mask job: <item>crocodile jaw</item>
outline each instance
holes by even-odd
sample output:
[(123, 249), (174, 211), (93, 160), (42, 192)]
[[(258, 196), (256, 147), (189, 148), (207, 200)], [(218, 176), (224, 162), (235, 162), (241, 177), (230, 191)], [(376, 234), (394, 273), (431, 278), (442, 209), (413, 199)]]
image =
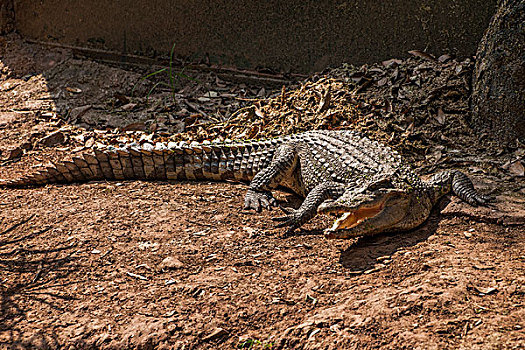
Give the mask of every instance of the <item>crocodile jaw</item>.
[(375, 206), (366, 208), (360, 208), (354, 211), (344, 212), (342, 216), (335, 220), (330, 230), (332, 231), (352, 228), (357, 226), (369, 218), (376, 216), (384, 207), (384, 201)]

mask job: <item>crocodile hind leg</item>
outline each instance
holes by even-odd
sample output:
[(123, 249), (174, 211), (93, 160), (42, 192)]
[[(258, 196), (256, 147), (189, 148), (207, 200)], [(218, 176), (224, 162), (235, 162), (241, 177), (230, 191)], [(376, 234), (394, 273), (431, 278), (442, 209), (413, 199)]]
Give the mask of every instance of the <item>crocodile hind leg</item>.
[(274, 221), (281, 222), (275, 226), (280, 227), (289, 226), (288, 232), (292, 231), (308, 221), (316, 215), (318, 207), (327, 200), (338, 198), (345, 192), (346, 186), (343, 184), (336, 182), (325, 182), (318, 185), (311, 191), (310, 191), (301, 205), (297, 210), (293, 209), (283, 209), (287, 214), (286, 216), (273, 218)]
[(268, 167), (264, 168), (255, 175), (250, 184), (249, 189), (245, 197), (244, 209), (253, 209), (260, 213), (262, 208), (268, 209), (272, 206), (277, 206), (277, 202), (269, 190), (276, 188), (286, 176), (291, 176), (297, 165), (298, 154), (293, 144), (284, 144), (278, 148), (273, 158)]
[(485, 205), (493, 199), (488, 196), (480, 195), (475, 189), (469, 177), (463, 173), (457, 170), (453, 170), (451, 171), (445, 171), (438, 173), (433, 176), (426, 182), (429, 187), (433, 189), (434, 202), (445, 194), (452, 192), (461, 199), (474, 206), (481, 205)]

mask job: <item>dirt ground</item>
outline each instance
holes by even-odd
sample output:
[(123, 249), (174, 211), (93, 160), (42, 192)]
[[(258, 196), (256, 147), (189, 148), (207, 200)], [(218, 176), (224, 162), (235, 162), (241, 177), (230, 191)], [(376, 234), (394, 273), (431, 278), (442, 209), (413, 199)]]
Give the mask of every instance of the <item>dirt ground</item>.
[[(506, 160), (490, 168), (484, 167), (497, 161), (462, 163), (480, 191), (496, 196), (496, 202), (489, 208), (473, 208), (453, 198), (442, 201), (425, 225), (410, 232), (341, 241), (323, 239), (322, 229), (331, 219), (319, 217), (292, 236), (283, 236), (283, 230), (273, 228), (272, 212), (255, 213), (242, 210), (245, 185), (232, 183), (102, 182), (0, 190), (0, 348), (13, 349), (515, 349), (525, 349), (525, 188), (519, 161), (522, 150), (493, 151)], [(188, 130), (200, 116), (228, 116), (249, 105), (251, 99), (275, 96), (272, 89), (225, 82), (209, 74), (197, 78), (224, 96), (219, 103), (199, 84), (185, 82), (174, 100), (168, 90), (152, 96), (154, 103), (144, 103), (148, 88), (140, 79), (144, 73), (124, 70), (72, 56), (71, 52), (26, 44), (17, 37), (0, 37), (0, 147), (2, 160), (0, 178), (13, 178), (49, 162), (84, 150), (99, 141), (118, 142), (120, 136), (138, 137), (136, 133), (163, 135)], [(300, 199), (279, 191), (278, 199), (296, 206)], [(436, 169), (423, 162), (435, 155), (434, 149), (429, 157), (421, 156), (421, 169)], [(141, 99), (130, 98), (133, 87), (138, 83)]]

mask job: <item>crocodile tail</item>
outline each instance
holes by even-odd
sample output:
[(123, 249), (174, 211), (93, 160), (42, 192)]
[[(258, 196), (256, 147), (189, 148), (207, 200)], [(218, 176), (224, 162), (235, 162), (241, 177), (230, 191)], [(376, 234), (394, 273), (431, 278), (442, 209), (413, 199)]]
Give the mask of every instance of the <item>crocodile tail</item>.
[(444, 171), (436, 174), (428, 181), (434, 193), (435, 200), (446, 194), (451, 192), (463, 200), (474, 206), (481, 205), (485, 205), (493, 198), (479, 194), (474, 187), (472, 182), (469, 177), (460, 171), (456, 170), (452, 170), (450, 171)]
[(50, 165), (31, 174), (12, 180), (0, 180), (0, 187), (5, 187), (20, 188), (34, 186), (41, 186), (54, 183), (69, 183), (90, 181), (97, 180), (101, 180), (106, 178), (102, 172), (100, 164), (94, 154), (83, 154), (73, 158), (69, 161), (61, 161)]
[(92, 153), (86, 153), (73, 158), (69, 161), (62, 161), (51, 165), (30, 175), (13, 180), (0, 182), (0, 187), (23, 187), (36, 186), (54, 183), (70, 183), (100, 180), (219, 180), (250, 181), (257, 172), (270, 163), (278, 140), (267, 140), (265, 141), (218, 143), (158, 143), (154, 146), (149, 144), (141, 146), (135, 144), (122, 146), (118, 148), (110, 146), (103, 148), (94, 149)]

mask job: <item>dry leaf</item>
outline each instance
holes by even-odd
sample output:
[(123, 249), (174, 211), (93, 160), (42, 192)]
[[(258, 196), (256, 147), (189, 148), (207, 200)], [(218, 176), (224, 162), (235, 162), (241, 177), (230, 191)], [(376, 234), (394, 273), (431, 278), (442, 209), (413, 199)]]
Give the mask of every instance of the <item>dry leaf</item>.
[(386, 60), (382, 62), (382, 65), (385, 67), (389, 67), (395, 65), (399, 65), (403, 63), (403, 61), (398, 59), (389, 59), (391, 60)]
[(146, 128), (145, 124), (141, 122), (135, 122), (137, 123), (133, 123), (129, 124), (122, 128), (122, 131), (144, 131)]
[(442, 54), (444, 55), (441, 55), (438, 59), (439, 62), (444, 63), (452, 58), (451, 56), (447, 54)]
[(434, 62), (436, 62), (436, 58), (431, 55), (425, 52), (417, 50), (410, 50), (412, 51), (408, 51), (408, 53), (421, 58)]
[(443, 155), (442, 154), (441, 150), (437, 150), (432, 153), (426, 156), (427, 161), (433, 161), (431, 162), (435, 164), (436, 163), (440, 161), (438, 160), (441, 160)]
[(506, 164), (502, 166), (503, 169), (508, 170), (511, 174), (516, 176), (521, 177), (525, 176), (525, 168), (522, 162), (518, 159), (519, 160), (511, 161), (507, 162)]
[(77, 88), (66, 87), (65, 89), (69, 92), (78, 94), (79, 93), (83, 92), (82, 91), (81, 89)]
[(522, 162), (520, 161), (516, 161), (512, 163), (509, 168), (509, 172), (515, 175), (522, 177), (525, 175), (525, 168)]
[(255, 112), (256, 116), (257, 116), (262, 119), (265, 119), (266, 117), (265, 113), (260, 109), (256, 107), (255, 110)]
[(442, 108), (439, 108), (436, 116), (435, 117), (435, 118), (440, 125), (443, 125), (445, 123), (446, 119), (446, 115), (443, 111)]
[(322, 97), (320, 102), (319, 107), (317, 112), (320, 113), (324, 111), (329, 107), (331, 99), (330, 85), (328, 85), (328, 88), (326, 92)]
[(264, 97), (266, 95), (266, 91), (264, 87), (263, 87), (258, 91), (257, 96), (260, 97)]
[(469, 285), (471, 286), (467, 286), (467, 289), (471, 291), (474, 291), (478, 293), (484, 295), (488, 295), (497, 292), (497, 288), (493, 287), (487, 287), (489, 288), (476, 286), (473, 285)]
[(385, 77), (383, 78), (378, 81), (377, 82), (377, 86), (381, 87), (382, 86), (383, 86), (388, 83), (389, 79), (388, 77)]

